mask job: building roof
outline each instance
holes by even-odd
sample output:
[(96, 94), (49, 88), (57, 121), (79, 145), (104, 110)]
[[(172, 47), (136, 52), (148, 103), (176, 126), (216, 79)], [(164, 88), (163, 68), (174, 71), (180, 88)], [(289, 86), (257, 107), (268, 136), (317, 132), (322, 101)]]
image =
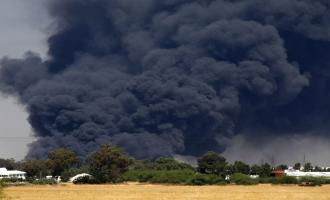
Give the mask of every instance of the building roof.
[(78, 179), (82, 177), (92, 177), (92, 175), (85, 173), (81, 173), (83, 174), (79, 174), (69, 179), (71, 180), (68, 181), (73, 182)]
[(330, 177), (330, 172), (305, 172), (298, 170), (294, 170), (290, 169), (292, 170), (285, 170), (285, 174), (288, 176), (299, 177)]
[(26, 172), (15, 170), (8, 170), (5, 168), (0, 168), (0, 175), (15, 175), (13, 174), (18, 175), (18, 174), (21, 175), (25, 175), (26, 173)]

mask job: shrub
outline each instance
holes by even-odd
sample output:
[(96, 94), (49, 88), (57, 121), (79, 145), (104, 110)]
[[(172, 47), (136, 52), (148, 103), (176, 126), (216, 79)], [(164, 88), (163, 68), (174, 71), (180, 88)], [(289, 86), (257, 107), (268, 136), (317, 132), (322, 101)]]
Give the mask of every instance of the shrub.
[(187, 169), (183, 170), (169, 170), (171, 171), (165, 170), (130, 170), (122, 175), (121, 178), (123, 181), (144, 182), (154, 183), (167, 184), (177, 184), (200, 185), (204, 185), (225, 184), (225, 181), (221, 177), (216, 175), (198, 174), (192, 170)]
[(121, 175), (120, 179), (124, 181), (141, 182), (147, 182), (151, 180), (155, 175), (157, 172), (158, 171), (150, 170), (130, 170), (128, 171), (122, 175)]
[(87, 166), (83, 166), (85, 167), (77, 168), (71, 168), (62, 172), (61, 177), (62, 181), (64, 182), (68, 182), (70, 178), (78, 174), (87, 173), (89, 172)]
[(320, 186), (324, 184), (329, 184), (330, 182), (330, 180), (326, 178), (322, 177), (301, 177), (299, 180), (299, 185), (302, 186)]
[(195, 172), (191, 170), (169, 170), (171, 171), (165, 170), (129, 170), (121, 176), (121, 180), (126, 181), (140, 182), (161, 183), (182, 184), (184, 183), (195, 174)]
[(191, 185), (222, 185), (226, 184), (225, 180), (219, 176), (213, 175), (200, 174), (196, 174), (186, 182), (186, 184)]
[(261, 184), (276, 184), (278, 183), (278, 179), (280, 178), (272, 177), (261, 177), (256, 180)]
[(178, 184), (182, 184), (186, 182), (188, 178), (194, 175), (194, 172), (189, 170), (174, 170), (172, 171), (160, 171), (153, 176), (150, 180), (151, 183), (163, 183)]
[(1, 180), (1, 182), (4, 186), (5, 185), (8, 183), (19, 183), (25, 181), (23, 179), (15, 178), (5, 178)]
[(278, 177), (277, 182), (273, 183), (274, 184), (298, 184), (298, 179), (294, 177), (286, 176), (280, 178), (279, 179)]
[(181, 163), (177, 161), (173, 158), (160, 157), (162, 158), (158, 158), (152, 165), (152, 168), (156, 170), (168, 170), (166, 171), (173, 170), (185, 170), (185, 169), (189, 170), (193, 170), (193, 167), (187, 164), (183, 163)]
[(55, 179), (39, 179), (35, 180), (32, 180), (34, 181), (30, 182), (31, 184), (40, 185), (52, 185), (57, 184), (57, 183)]
[(72, 182), (75, 184), (100, 184), (100, 182), (94, 178), (89, 176), (85, 176), (83, 177), (78, 178)]
[(247, 175), (246, 175), (239, 173), (235, 173), (237, 174), (233, 174), (230, 178), (230, 182), (234, 183), (238, 185), (253, 185), (258, 184), (258, 180), (257, 179), (253, 179), (251, 178)]

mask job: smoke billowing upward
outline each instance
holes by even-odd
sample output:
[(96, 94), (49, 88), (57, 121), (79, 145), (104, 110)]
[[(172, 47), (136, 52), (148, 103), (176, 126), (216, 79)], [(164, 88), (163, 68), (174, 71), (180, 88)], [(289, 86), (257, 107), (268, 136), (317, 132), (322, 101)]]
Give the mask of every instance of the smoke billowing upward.
[(27, 106), (29, 120), (39, 140), (31, 145), (28, 157), (44, 157), (49, 149), (60, 147), (70, 148), (83, 157), (103, 143), (113, 143), (137, 158), (150, 158), (175, 154), (198, 155), (209, 150), (224, 151), (233, 136), (244, 130), (258, 134), (258, 130), (273, 134), (288, 134), (326, 128), (330, 118), (329, 70), (330, 30), (330, 3), (325, 0), (249, 0), (138, 0), (54, 0), (49, 3), (49, 11), (54, 20), (54, 31), (49, 37), (49, 59), (44, 61), (34, 53), (27, 53), (25, 60), (2, 58), (1, 63), (0, 81), (1, 91), (18, 97), (22, 104)]

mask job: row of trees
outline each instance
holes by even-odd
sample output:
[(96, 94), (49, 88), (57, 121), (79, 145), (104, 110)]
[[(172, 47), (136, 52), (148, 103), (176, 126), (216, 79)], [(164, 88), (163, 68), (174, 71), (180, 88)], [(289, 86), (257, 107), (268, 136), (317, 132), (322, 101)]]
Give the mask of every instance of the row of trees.
[(259, 165), (254, 165), (250, 167), (249, 165), (241, 161), (236, 161), (232, 164), (228, 163), (225, 158), (214, 152), (209, 152), (205, 154), (205, 155), (198, 159), (198, 169), (197, 167), (198, 172), (206, 174), (214, 174), (222, 176), (229, 175), (237, 173), (239, 173), (247, 175), (258, 175), (262, 177), (267, 177), (271, 175), (272, 170), (271, 166), (267, 163), (266, 163)]
[[(111, 182), (135, 180), (139, 181), (144, 180), (148, 181), (158, 176), (162, 177), (161, 181), (171, 176), (176, 178), (180, 177), (184, 180), (194, 177), (192, 181), (201, 181), (198, 179), (207, 179), (210, 181), (216, 181), (223, 180), (228, 175), (240, 174), (245, 175), (258, 175), (261, 177), (269, 177), (272, 171), (272, 167), (266, 163), (259, 165), (250, 166), (242, 161), (236, 161), (233, 163), (228, 163), (224, 157), (214, 152), (209, 152), (198, 159), (198, 167), (193, 167), (188, 164), (178, 162), (172, 158), (159, 158), (154, 161), (146, 160), (135, 160), (126, 156), (118, 149), (109, 145), (104, 145), (97, 151), (93, 153), (82, 163), (75, 154), (75, 153), (67, 149), (57, 149), (49, 153), (47, 159), (43, 160), (27, 160), (23, 162), (16, 162), (12, 159), (8, 160), (0, 159), (0, 166), (10, 169), (19, 169), (28, 173), (26, 175), (32, 179), (38, 178), (42, 178), (48, 175), (57, 176), (61, 176), (63, 181), (67, 181), (70, 177), (80, 173), (88, 173), (92, 174), (96, 182), (102, 183)], [(281, 170), (287, 169), (287, 165), (279, 165), (276, 169)], [(309, 162), (305, 166), (306, 170), (314, 169)], [(298, 163), (294, 167), (299, 170), (302, 166)]]
[(73, 151), (66, 149), (57, 149), (52, 151), (48, 154), (48, 158), (43, 160), (28, 160), (21, 162), (16, 162), (12, 159), (0, 159), (0, 166), (5, 167), (10, 170), (13, 169), (18, 169), (27, 172), (27, 177), (32, 179), (39, 178), (43, 178), (48, 175), (57, 176), (62, 176), (66, 182), (71, 176), (81, 173), (90, 172), (95, 178), (101, 182), (108, 182), (114, 179), (127, 170), (131, 160), (123, 154), (118, 149), (108, 145), (104, 145), (100, 149), (89, 156), (86, 162), (82, 163)]

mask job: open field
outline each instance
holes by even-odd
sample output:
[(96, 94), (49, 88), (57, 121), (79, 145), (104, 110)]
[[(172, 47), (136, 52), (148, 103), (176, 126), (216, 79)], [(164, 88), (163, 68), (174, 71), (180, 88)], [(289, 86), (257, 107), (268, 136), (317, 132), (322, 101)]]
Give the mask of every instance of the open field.
[(317, 200), (330, 200), (330, 186), (317, 187), (305, 188), (307, 187), (289, 186), (273, 186), (269, 185), (249, 186), (205, 186), (201, 187), (181, 186), (140, 185), (138, 184), (131, 184), (127, 185), (85, 185), (81, 186), (71, 185), (47, 186), (33, 186), (11, 187), (5, 189), (6, 199), (17, 200), (195, 200), (249, 200)]

